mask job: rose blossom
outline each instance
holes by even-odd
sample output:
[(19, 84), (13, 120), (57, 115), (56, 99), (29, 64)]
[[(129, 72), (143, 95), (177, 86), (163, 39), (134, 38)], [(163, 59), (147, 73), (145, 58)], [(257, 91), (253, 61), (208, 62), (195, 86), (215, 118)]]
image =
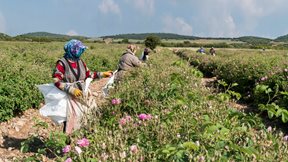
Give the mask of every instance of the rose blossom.
[(122, 118), (119, 120), (119, 124), (122, 126), (126, 125), (126, 118)]
[(81, 148), (77, 146), (75, 146), (75, 148), (76, 152), (80, 155), (82, 152)]
[(117, 100), (116, 99), (112, 99), (111, 103), (113, 104), (111, 105), (116, 105), (117, 104)]
[(288, 135), (287, 135), (283, 137), (284, 142), (285, 141), (288, 141)]
[(68, 158), (64, 161), (67, 162), (72, 162), (72, 159), (70, 158)]
[(137, 153), (138, 151), (137, 145), (131, 145), (130, 148), (131, 153)]
[(62, 150), (63, 153), (67, 153), (70, 152), (71, 148), (71, 146), (70, 145), (66, 145)]
[(115, 99), (112, 99), (111, 103), (113, 104), (111, 105), (116, 105), (121, 104), (121, 99), (119, 98), (114, 98)]
[(272, 131), (272, 127), (270, 125), (267, 129), (267, 132), (271, 132)]
[(141, 114), (137, 116), (139, 117), (138, 118), (141, 120), (145, 120), (146, 118), (146, 114)]
[(146, 116), (146, 120), (148, 120), (152, 119), (152, 115), (151, 114), (147, 114)]
[(77, 144), (81, 147), (85, 147), (89, 146), (89, 140), (85, 138), (81, 138), (83, 139), (77, 141)]
[(150, 114), (139, 114), (138, 116), (139, 120), (150, 120), (152, 117), (152, 115)]
[(119, 98), (117, 98), (116, 101), (117, 104), (121, 104), (121, 99)]

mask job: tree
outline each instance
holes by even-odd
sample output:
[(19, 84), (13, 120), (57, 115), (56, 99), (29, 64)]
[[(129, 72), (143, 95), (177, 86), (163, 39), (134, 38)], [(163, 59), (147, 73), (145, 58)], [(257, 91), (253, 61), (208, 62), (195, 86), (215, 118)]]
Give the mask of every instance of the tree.
[(129, 39), (127, 38), (123, 38), (125, 39), (122, 39), (121, 43), (129, 43)]
[(153, 35), (151, 35), (147, 37), (146, 38), (144, 42), (146, 47), (151, 48), (149, 49), (153, 50), (161, 43), (161, 39), (157, 36)]

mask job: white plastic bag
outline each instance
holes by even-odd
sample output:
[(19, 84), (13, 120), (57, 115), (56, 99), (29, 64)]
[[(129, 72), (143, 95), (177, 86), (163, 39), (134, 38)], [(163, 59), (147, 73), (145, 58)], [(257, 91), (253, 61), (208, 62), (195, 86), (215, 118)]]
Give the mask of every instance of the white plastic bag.
[[(52, 83), (48, 84), (37, 85), (37, 86), (42, 93), (44, 97), (45, 103), (45, 105), (39, 110), (41, 115), (46, 117), (50, 117), (54, 123), (58, 124), (62, 124), (61, 123), (67, 120), (67, 112), (70, 105), (70, 99), (67, 93), (59, 89)], [(89, 91), (89, 86), (91, 82), (94, 79), (90, 78), (85, 79), (84, 88), (84, 96), (87, 96)]]
[(51, 84), (47, 84), (37, 85), (37, 86), (42, 93), (44, 97), (45, 101), (45, 105), (39, 110), (41, 115), (46, 117), (50, 117), (56, 124), (59, 124), (65, 121), (66, 121), (67, 113), (66, 115), (68, 104), (69, 99), (68, 98), (68, 94), (60, 90), (52, 83)]
[(93, 79), (92, 78), (88, 78), (85, 80), (84, 87), (84, 95), (87, 96), (89, 91), (89, 86), (91, 82)]
[(112, 76), (105, 85), (102, 89), (102, 91), (105, 97), (106, 97), (110, 94), (108, 94), (110, 88), (112, 88), (114, 83), (115, 78), (115, 74), (116, 74), (118, 70), (117, 70), (115, 71), (114, 71)]

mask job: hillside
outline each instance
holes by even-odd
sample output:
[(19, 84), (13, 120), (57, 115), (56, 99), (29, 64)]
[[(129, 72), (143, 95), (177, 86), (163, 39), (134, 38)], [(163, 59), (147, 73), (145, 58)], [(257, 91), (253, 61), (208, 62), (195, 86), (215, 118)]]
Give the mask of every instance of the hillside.
[(60, 34), (51, 33), (45, 32), (31, 32), (33, 33), (28, 33), (19, 35), (15, 37), (14, 38), (14, 39), (19, 40), (24, 40), (41, 41), (66, 41), (70, 39), (77, 39), (84, 40), (88, 39), (88, 37), (82, 36), (71, 36)]
[(3, 33), (0, 33), (0, 40), (10, 40), (12, 38), (8, 35)]
[(190, 36), (181, 35), (170, 33), (141, 33), (137, 34), (133, 33), (131, 34), (121, 34), (117, 35), (103, 36), (100, 38), (105, 38), (122, 39), (144, 39), (148, 36), (153, 35), (160, 37), (162, 39), (186, 39), (193, 40), (200, 39), (200, 37)]
[[(181, 35), (170, 33), (137, 33), (139, 34), (134, 33), (132, 34), (121, 34), (115, 35), (103, 36), (100, 38), (104, 38), (123, 39), (145, 39), (146, 37), (150, 35), (154, 35), (159, 37), (162, 39), (166, 39), (187, 40), (197, 40), (201, 39), (214, 40), (225, 40), (240, 41), (245, 42), (251, 44), (267, 44), (271, 42), (273, 40), (271, 39), (262, 37), (250, 36), (244, 36), (236, 38), (232, 38), (214, 37), (201, 37), (193, 36)], [(288, 41), (288, 38), (287, 39)]]
[(19, 36), (28, 37), (52, 37), (56, 38), (67, 37), (67, 35), (59, 34), (44, 32), (31, 32), (33, 33), (28, 33), (19, 35)]
[(277, 37), (274, 41), (281, 42), (288, 42), (288, 34), (285, 34), (287, 35)]
[(249, 36), (242, 36), (244, 37), (234, 38), (233, 40), (245, 42), (251, 44), (268, 44), (273, 40), (271, 39), (261, 37)]
[[(226, 40), (230, 42), (229, 44), (242, 42), (245, 43), (240, 46), (248, 46), (247, 47), (252, 45), (253, 46), (270, 46), (275, 42), (288, 42), (288, 34), (283, 36), (281, 36), (275, 39), (271, 39), (262, 37), (252, 36), (245, 36), (233, 38), (226, 37), (204, 37), (192, 36), (182, 35), (170, 33), (130, 33), (126, 34), (120, 34), (103, 36), (96, 38), (101, 40), (106, 38), (121, 39), (144, 40), (148, 36), (152, 35), (157, 36), (162, 39), (165, 40), (175, 40), (179, 41), (188, 40), (209, 40), (210, 43), (212, 41), (210, 40), (222, 41), (222, 42)], [(12, 37), (6, 34), (2, 33), (0, 33), (0, 40), (7, 40), (30, 41), (45, 42), (58, 41), (66, 41), (72, 39), (78, 39), (83, 41), (96, 40), (91, 38), (83, 36), (70, 36), (62, 34), (58, 34), (46, 32), (30, 32), (32, 33), (28, 33), (19, 35)], [(199, 43), (202, 45), (204, 44)], [(239, 44), (235, 45), (238, 46)], [(206, 44), (208, 43), (203, 43)]]

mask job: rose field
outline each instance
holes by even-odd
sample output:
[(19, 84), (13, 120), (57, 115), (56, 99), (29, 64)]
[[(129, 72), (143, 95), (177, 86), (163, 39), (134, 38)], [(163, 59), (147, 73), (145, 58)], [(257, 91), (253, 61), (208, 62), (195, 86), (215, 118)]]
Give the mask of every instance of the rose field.
[[(281, 50), (216, 49), (218, 53), (214, 56), (197, 54), (194, 50), (172, 50), (162, 47), (158, 47), (150, 56), (148, 64), (129, 73), (126, 78), (110, 90), (110, 95), (106, 97), (97, 110), (88, 116), (81, 129), (68, 136), (59, 131), (51, 131), (49, 136), (44, 138), (36, 133), (21, 143), (20, 151), (24, 153), (36, 148), (34, 153), (17, 158), (16, 161), (43, 161), (44, 156), (51, 161), (81, 161), (85, 162), (108, 161), (150, 161), (248, 161), (284, 161), (288, 159), (288, 133), (286, 125), (288, 120), (288, 56), (287, 51)], [(0, 122), (8, 121), (28, 109), (39, 109), (44, 100), (36, 85), (48, 83), (53, 83), (52, 74), (56, 61), (63, 56), (63, 42), (40, 43), (32, 42), (8, 42), (1, 42), (0, 49), (1, 62), (0, 67)], [(117, 70), (118, 60), (128, 44), (85, 43), (89, 48), (82, 57), (91, 71)], [(213, 84), (206, 88), (203, 82), (203, 78), (216, 78)], [(40, 129), (48, 129), (46, 123), (41, 120), (34, 126)], [(249, 110), (233, 107), (237, 103), (244, 103), (250, 106)], [(139, 56), (144, 46), (140, 44), (140, 50), (135, 54)], [(37, 145), (34, 139), (41, 139), (41, 144)]]
[(224, 50), (220, 50), (216, 57), (212, 57), (208, 55), (202, 55), (190, 50), (174, 51), (177, 55), (189, 61), (192, 66), (196, 67), (200, 70), (207, 76), (215, 76), (219, 80), (219, 83), (224, 82), (221, 86), (227, 89), (229, 84), (231, 85), (229, 89), (239, 93), (237, 95), (230, 93), (230, 95), (240, 99), (250, 103), (254, 106), (259, 108), (262, 111), (268, 111), (269, 118), (278, 117), (285, 123), (288, 121), (288, 80), (288, 53), (283, 50), (267, 50), (269, 51), (258, 50), (240, 49), (236, 50), (226, 49)]

